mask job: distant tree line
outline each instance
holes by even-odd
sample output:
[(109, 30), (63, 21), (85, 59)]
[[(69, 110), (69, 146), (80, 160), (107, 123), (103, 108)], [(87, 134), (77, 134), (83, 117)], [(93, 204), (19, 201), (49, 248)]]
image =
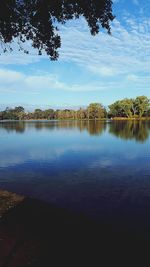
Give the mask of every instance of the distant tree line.
[(79, 110), (67, 109), (62, 110), (60, 109), (55, 110), (53, 109), (45, 109), (47, 110), (36, 109), (32, 112), (25, 112), (24, 108), (20, 106), (13, 108), (8, 108), (8, 107), (3, 111), (0, 112), (0, 120), (36, 120), (43, 119), (47, 120), (58, 119), (70, 119), (75, 120), (94, 119), (102, 119), (106, 117), (107, 113), (105, 108), (102, 104), (96, 103), (91, 103), (86, 109), (80, 108)]
[(92, 103), (86, 108), (81, 108), (77, 110), (69, 109), (65, 109), (63, 110), (59, 109), (55, 110), (50, 108), (45, 110), (40, 109), (36, 109), (32, 112), (25, 112), (25, 109), (21, 106), (13, 108), (7, 108), (3, 111), (0, 112), (0, 120), (38, 120), (42, 119), (49, 120), (76, 120), (98, 120), (106, 118), (135, 118), (150, 117), (150, 99), (145, 96), (139, 96), (134, 99), (130, 99), (126, 98), (115, 102), (113, 104), (109, 105), (108, 110), (100, 103)]

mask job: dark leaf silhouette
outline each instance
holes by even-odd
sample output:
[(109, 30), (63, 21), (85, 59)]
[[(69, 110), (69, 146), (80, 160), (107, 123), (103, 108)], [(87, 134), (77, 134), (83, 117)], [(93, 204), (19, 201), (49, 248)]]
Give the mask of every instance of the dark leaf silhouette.
[(59, 34), (58, 27), (59, 23), (63, 24), (67, 21), (75, 18), (84, 17), (87, 22), (90, 29), (92, 36), (98, 33), (101, 27), (106, 29), (109, 34), (110, 32), (110, 23), (114, 18), (112, 11), (112, 0), (43, 0), (0, 0), (0, 34), (1, 50), (4, 52), (11, 51), (12, 49), (11, 43), (13, 42), (14, 38), (16, 38), (20, 50), (22, 50), (26, 53), (28, 53), (27, 49), (23, 49), (23, 43), (27, 40), (29, 40), (34, 48), (38, 49), (38, 53), (40, 56), (44, 50), (51, 60), (56, 60), (58, 57), (58, 49), (61, 45), (61, 39)]

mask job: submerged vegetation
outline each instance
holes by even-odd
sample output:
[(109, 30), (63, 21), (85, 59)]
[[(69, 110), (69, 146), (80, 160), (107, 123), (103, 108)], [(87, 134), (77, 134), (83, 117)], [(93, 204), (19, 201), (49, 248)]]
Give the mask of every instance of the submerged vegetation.
[(7, 108), (3, 111), (0, 112), (0, 120), (38, 120), (42, 119), (49, 120), (56, 119), (60, 120), (62, 119), (69, 120), (67, 119), (78, 120), (100, 120), (105, 118), (126, 119), (139, 119), (146, 118), (150, 117), (150, 99), (145, 96), (139, 96), (134, 99), (130, 99), (126, 98), (122, 100), (119, 100), (110, 105), (107, 110), (102, 104), (98, 103), (92, 103), (86, 108), (81, 108), (77, 110), (69, 109), (63, 109), (65, 110), (59, 109), (55, 110), (50, 108), (45, 110), (36, 109), (32, 112), (26, 112), (24, 108), (20, 106), (13, 108)]

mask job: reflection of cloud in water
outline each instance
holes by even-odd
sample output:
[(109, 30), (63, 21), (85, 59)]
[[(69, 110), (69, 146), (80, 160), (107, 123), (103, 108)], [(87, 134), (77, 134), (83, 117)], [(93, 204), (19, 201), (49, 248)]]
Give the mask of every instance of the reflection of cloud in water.
[(94, 162), (90, 164), (89, 168), (92, 168), (90, 169), (99, 167), (101, 168), (105, 168), (110, 167), (114, 164), (114, 161), (109, 159), (107, 159), (101, 158), (103, 159), (99, 159)]
[(137, 158), (137, 152), (136, 151), (134, 152), (129, 151), (131, 152), (125, 154), (124, 157), (125, 159), (129, 160), (133, 160)]
[[(103, 123), (91, 122), (89, 124), (85, 121), (86, 122), (75, 122), (37, 123), (20, 124), (26, 127), (27, 132), (16, 138), (15, 134), (11, 132), (10, 138), (1, 146), (0, 161), (0, 167), (3, 168), (20, 165), (27, 162), (39, 162), (49, 164), (53, 164), (53, 161), (62, 160), (65, 155), (67, 155), (68, 159), (74, 154), (74, 160), (78, 160), (82, 157), (84, 161), (89, 163), (88, 167), (93, 168), (107, 168), (118, 165), (125, 162), (132, 162), (144, 157), (146, 161), (150, 160), (149, 147), (144, 145), (143, 144), (147, 137), (149, 132), (150, 126), (150, 122), (138, 122), (134, 121), (124, 122), (114, 122), (107, 124), (107, 128)], [(89, 125), (91, 134), (100, 133), (100, 129), (105, 129), (105, 133), (104, 137), (94, 136), (91, 139), (84, 131), (81, 136), (79, 131), (89, 130)], [(0, 130), (2, 131), (4, 126), (9, 129), (9, 127), (14, 130), (19, 123), (11, 124), (7, 123), (2, 125)], [(114, 135), (123, 140), (122, 143), (114, 138), (112, 139)], [(135, 146), (135, 142), (133, 140), (143, 141)], [(34, 126), (39, 127), (39, 132), (38, 134)], [(33, 131), (29, 132), (29, 127)], [(56, 131), (51, 132), (51, 128)], [(44, 129), (44, 133), (40, 129)], [(129, 139), (131, 141), (124, 141)], [(66, 133), (66, 128), (68, 129)], [(45, 129), (49, 131), (45, 131)]]
[(47, 148), (42, 150), (36, 147), (34, 150), (33, 148), (26, 153), (27, 154), (19, 152), (21, 153), (11, 155), (7, 155), (1, 154), (0, 157), (0, 168), (2, 168), (14, 166), (25, 163), (25, 162), (34, 161), (41, 161), (45, 162), (57, 160), (58, 159), (65, 155), (66, 153), (70, 152), (74, 153), (86, 152), (94, 152), (98, 151), (103, 148), (105, 147), (102, 145), (97, 146), (96, 144), (95, 146), (89, 145), (74, 145), (76, 144), (68, 146), (55, 148)]
[(24, 163), (25, 161), (25, 159), (23, 155), (7, 155), (9, 156), (0, 155), (0, 168), (10, 167), (13, 166)]

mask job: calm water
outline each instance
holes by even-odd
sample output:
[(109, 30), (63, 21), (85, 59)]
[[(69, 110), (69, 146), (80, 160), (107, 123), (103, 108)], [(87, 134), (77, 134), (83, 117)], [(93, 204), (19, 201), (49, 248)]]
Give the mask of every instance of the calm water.
[(132, 214), (140, 216), (144, 213), (148, 215), (150, 211), (150, 122), (93, 122), (70, 122), (65, 121), (63, 122), (0, 122), (0, 188), (9, 190), (44, 200), (69, 209), (75, 211), (99, 218), (104, 214), (111, 215), (119, 212), (119, 213), (131, 215)]

